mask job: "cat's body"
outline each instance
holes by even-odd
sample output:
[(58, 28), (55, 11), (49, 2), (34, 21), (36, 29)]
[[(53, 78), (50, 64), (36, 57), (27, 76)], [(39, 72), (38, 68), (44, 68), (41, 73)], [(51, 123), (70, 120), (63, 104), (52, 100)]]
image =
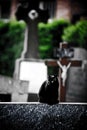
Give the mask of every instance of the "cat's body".
[(49, 76), (47, 81), (44, 81), (44, 82), (41, 87), (39, 91), (39, 95), (38, 93), (39, 97), (39, 102), (44, 103), (50, 104), (51, 105), (55, 104), (59, 102), (58, 99), (58, 90), (59, 86), (58, 77), (53, 75), (51, 75)]

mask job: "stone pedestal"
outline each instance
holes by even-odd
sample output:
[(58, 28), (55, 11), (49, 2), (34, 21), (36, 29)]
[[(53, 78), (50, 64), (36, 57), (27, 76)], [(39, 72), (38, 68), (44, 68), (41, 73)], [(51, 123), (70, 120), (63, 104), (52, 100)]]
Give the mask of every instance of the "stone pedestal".
[(29, 82), (27, 81), (22, 81), (11, 78), (10, 77), (0, 76), (0, 94), (6, 95), (9, 94), (11, 95), (11, 102), (27, 102), (28, 98), (28, 86)]

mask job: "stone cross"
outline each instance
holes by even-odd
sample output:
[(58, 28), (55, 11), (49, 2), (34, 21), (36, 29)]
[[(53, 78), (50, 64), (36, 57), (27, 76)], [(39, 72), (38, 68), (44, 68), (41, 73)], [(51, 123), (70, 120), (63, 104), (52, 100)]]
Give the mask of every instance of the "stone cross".
[[(59, 66), (59, 80), (60, 84), (59, 89), (59, 101), (61, 102), (65, 102), (66, 92), (66, 85), (65, 87), (67, 76), (67, 72), (70, 67), (78, 67), (82, 65), (82, 61), (76, 60), (71, 60), (67, 57), (69, 56), (66, 56), (66, 52), (65, 52), (65, 56), (59, 58), (59, 60), (49, 60), (45, 62), (47, 66)], [(65, 41), (64, 43), (60, 43), (60, 49), (65, 49), (65, 51), (67, 50), (68, 46), (68, 45)]]
[(43, 8), (43, 4), (41, 4), (40, 0), (39, 1), (31, 0), (27, 1), (29, 0), (24, 1), (20, 0), (20, 3), (19, 1), (18, 6), (15, 14), (17, 19), (17, 20), (21, 20), (25, 21), (26, 25), (25, 38), (24, 44), (24, 48), (22, 56), (22, 58), (34, 58), (38, 59), (39, 58), (38, 45), (38, 23), (41, 22), (47, 22), (47, 21), (49, 17), (48, 10), (44, 10)]
[(15, 79), (19, 79), (20, 67), (21, 61), (23, 61), (25, 59), (29, 60), (30, 59), (38, 59), (39, 57), (38, 44), (39, 46), (38, 37), (38, 24), (40, 21), (45, 22), (46, 22), (49, 16), (48, 14), (48, 10), (43, 10), (43, 4), (40, 3), (40, 0), (37, 1), (33, 0), (19, 0), (17, 3), (17, 5), (15, 13), (16, 18), (18, 21), (23, 20), (26, 24), (26, 28), (24, 34), (25, 32), (24, 45), (24, 46), (20, 59), (17, 59), (15, 63), (14, 77)]

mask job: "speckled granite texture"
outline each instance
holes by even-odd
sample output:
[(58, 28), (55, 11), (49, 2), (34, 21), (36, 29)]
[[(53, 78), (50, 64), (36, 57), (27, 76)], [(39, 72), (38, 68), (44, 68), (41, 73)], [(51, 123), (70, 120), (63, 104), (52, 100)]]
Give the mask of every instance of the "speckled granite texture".
[(43, 104), (0, 104), (0, 130), (81, 130), (87, 130), (87, 107), (86, 105), (68, 104), (60, 104), (49, 106), (51, 105)]

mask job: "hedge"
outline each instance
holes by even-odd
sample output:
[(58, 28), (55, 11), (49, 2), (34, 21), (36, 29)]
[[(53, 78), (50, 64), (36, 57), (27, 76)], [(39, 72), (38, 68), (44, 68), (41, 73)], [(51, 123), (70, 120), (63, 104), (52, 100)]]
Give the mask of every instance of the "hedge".
[(6, 21), (0, 21), (0, 74), (10, 76), (12, 77), (13, 76), (15, 61), (18, 57), (20, 57), (23, 47), (24, 31), (26, 25), (24, 24), (26, 23), (15, 21), (10, 21), (4, 22)]
[(64, 28), (64, 32), (62, 36), (62, 40), (65, 41), (66, 41), (71, 44), (71, 45), (75, 47), (79, 47), (87, 49), (87, 20), (80, 20), (82, 21), (78, 21), (75, 25), (72, 25), (68, 27), (65, 29)]
[(40, 56), (42, 59), (49, 58), (53, 58), (53, 48), (55, 47), (59, 47), (59, 44), (62, 40), (61, 36), (63, 32), (64, 28), (65, 28), (71, 24), (66, 20), (62, 19), (58, 20), (53, 20), (53, 21), (52, 23), (48, 23), (44, 24), (45, 23), (39, 23), (38, 27), (39, 37), (39, 48)]

